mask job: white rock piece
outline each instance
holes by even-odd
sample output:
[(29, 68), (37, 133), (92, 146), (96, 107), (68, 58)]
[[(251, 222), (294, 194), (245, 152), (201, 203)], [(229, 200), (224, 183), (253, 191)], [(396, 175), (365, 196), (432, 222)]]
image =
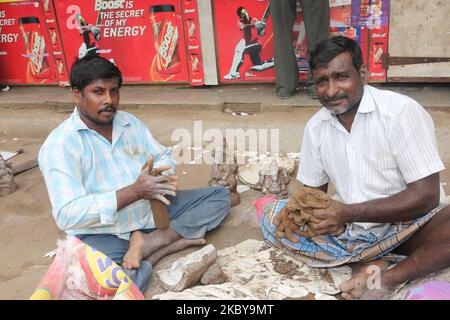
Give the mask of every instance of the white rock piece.
[(177, 260), (173, 263), (170, 269), (161, 270), (156, 273), (162, 285), (166, 290), (178, 292), (197, 284), (205, 272), (215, 261), (217, 257), (217, 252), (215, 248), (211, 243), (203, 248)]
[(289, 175), (294, 173), (298, 165), (297, 163), (298, 159), (290, 158), (286, 156), (280, 157), (269, 157), (265, 158), (253, 163), (248, 163), (239, 167), (238, 172), (238, 177), (241, 182), (246, 185), (254, 189), (261, 189), (261, 187), (258, 183), (259, 181), (259, 172), (262, 170), (266, 170), (270, 168), (271, 163), (274, 158), (277, 162), (278, 166), (287, 169)]
[(242, 193), (247, 191), (251, 188), (246, 185), (237, 185), (237, 191), (238, 193)]

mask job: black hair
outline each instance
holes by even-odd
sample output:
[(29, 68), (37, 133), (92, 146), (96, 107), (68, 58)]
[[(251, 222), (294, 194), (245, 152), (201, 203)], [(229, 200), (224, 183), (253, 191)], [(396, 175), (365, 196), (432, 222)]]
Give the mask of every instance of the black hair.
[(243, 11), (245, 8), (241, 6), (240, 7), (239, 6), (237, 10), (237, 14), (240, 18), (241, 16), (242, 9)]
[(121, 72), (115, 64), (108, 60), (100, 56), (96, 55), (86, 55), (85, 57), (76, 60), (73, 64), (71, 68), (70, 75), (70, 82), (72, 89), (75, 88), (81, 91), (88, 85), (92, 82), (99, 79), (105, 79), (118, 78), (119, 82), (119, 87), (121, 87), (123, 79), (122, 78)]
[(320, 41), (313, 49), (310, 53), (309, 58), (310, 69), (312, 70), (325, 66), (333, 59), (338, 55), (345, 52), (349, 52), (351, 55), (353, 64), (358, 72), (363, 63), (362, 54), (361, 49), (357, 42), (351, 39), (344, 36), (336, 36), (331, 38)]

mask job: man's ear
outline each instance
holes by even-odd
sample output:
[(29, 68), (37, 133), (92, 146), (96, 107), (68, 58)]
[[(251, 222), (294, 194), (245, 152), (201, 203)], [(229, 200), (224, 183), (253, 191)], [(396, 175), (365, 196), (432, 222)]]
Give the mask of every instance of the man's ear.
[(367, 84), (368, 82), (368, 72), (367, 67), (364, 63), (360, 68), (359, 70), (359, 74), (363, 84)]
[(72, 94), (75, 104), (78, 105), (81, 98), (81, 91), (77, 88), (72, 88)]

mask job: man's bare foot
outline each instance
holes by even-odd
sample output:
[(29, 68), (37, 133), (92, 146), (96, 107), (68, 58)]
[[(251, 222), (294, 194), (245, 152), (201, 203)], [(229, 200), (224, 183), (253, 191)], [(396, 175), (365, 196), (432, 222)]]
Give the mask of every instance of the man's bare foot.
[[(380, 288), (369, 290), (367, 283), (368, 278), (374, 274), (374, 272), (379, 272), (380, 278), (381, 276), (381, 272), (387, 269), (389, 265), (388, 261), (379, 259), (381, 260), (372, 261), (355, 266), (352, 272), (352, 277), (340, 285), (339, 288), (342, 292), (341, 297), (347, 300), (363, 298), (366, 297), (366, 299), (379, 299), (386, 294), (386, 289)], [(379, 267), (376, 269), (370, 269), (375, 267)], [(379, 291), (378, 294), (374, 291)], [(381, 279), (379, 280), (381, 284)], [(369, 291), (371, 292), (369, 295)]]
[(196, 239), (188, 239), (182, 238), (158, 250), (149, 256), (147, 259), (152, 265), (154, 265), (162, 258), (172, 253), (180, 251), (191, 246), (195, 246), (202, 245), (206, 243), (206, 240), (202, 238)]
[(138, 231), (134, 231), (131, 235), (129, 242), (129, 246), (128, 250), (124, 256), (122, 263), (122, 267), (129, 269), (139, 268), (143, 255), (144, 241), (145, 241), (143, 232)]

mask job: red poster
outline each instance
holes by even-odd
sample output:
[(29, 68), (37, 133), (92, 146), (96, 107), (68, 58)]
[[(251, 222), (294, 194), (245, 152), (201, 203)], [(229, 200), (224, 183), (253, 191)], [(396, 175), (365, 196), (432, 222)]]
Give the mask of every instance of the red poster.
[(220, 82), (270, 82), (274, 81), (273, 41), (272, 24), (268, 8), (269, 0), (231, 0), (227, 1), (219, 0), (214, 0), (214, 13), (217, 54)]
[(40, 1), (9, 1), (0, 3), (0, 82), (4, 84), (33, 84), (56, 83), (54, 63), (50, 43), (42, 14)]
[(58, 81), (61, 86), (69, 86), (68, 75), (68, 67), (66, 63), (62, 48), (62, 43), (59, 31), (57, 24), (57, 21), (53, 3), (53, 1), (49, 0), (43, 0), (41, 9), (42, 15), (45, 25), (49, 40), (49, 44), (55, 64), (54, 72)]
[[(269, 0), (214, 0), (214, 15), (216, 34), (217, 57), (220, 74), (220, 82), (225, 83), (250, 82), (274, 82), (275, 78), (271, 60), (273, 56), (273, 40), (272, 25), (270, 15), (266, 15), (265, 10), (268, 4)], [(381, 51), (386, 52), (387, 48), (387, 35), (388, 27), (383, 27), (386, 31), (386, 38), (382, 38), (374, 28), (372, 32), (373, 25), (369, 28), (359, 22), (362, 18), (355, 8), (360, 8), (359, 3), (365, 3), (370, 2), (374, 13), (382, 11), (376, 10), (383, 2), (383, 10), (384, 14), (388, 12), (388, 1), (374, 0), (361, 1), (357, 0), (330, 0), (330, 35), (343, 34), (358, 41), (362, 48), (364, 62), (369, 64), (370, 72), (369, 76), (371, 80), (379, 81), (385, 79), (385, 70), (381, 70), (383, 66), (377, 58)], [(297, 60), (300, 80), (306, 80), (309, 68), (307, 49), (307, 43), (302, 8), (297, 2), (297, 14), (293, 30), (293, 44)], [(259, 21), (265, 21), (264, 33), (258, 34), (257, 28), (248, 29), (246, 36), (242, 30), (243, 23), (237, 12), (240, 7), (244, 8), (250, 17), (248, 25), (254, 25)], [(263, 67), (258, 67), (258, 62), (263, 62)], [(388, 21), (382, 17), (381, 22)], [(369, 42), (371, 59), (369, 59)], [(371, 33), (369, 39), (369, 29)]]
[(121, 70), (125, 82), (154, 82), (158, 83), (171, 82), (189, 82), (183, 26), (181, 13), (180, 0), (80, 0), (59, 0), (54, 2), (64, 51), (69, 67), (77, 57), (81, 57), (87, 54), (98, 54), (116, 63)]
[(369, 79), (374, 82), (384, 82), (386, 79), (386, 61), (388, 46), (388, 31), (387, 27), (381, 27), (370, 30), (369, 37), (369, 66), (368, 64), (369, 72)]
[(189, 74), (189, 81), (192, 86), (200, 86), (204, 84), (204, 75), (202, 54), (201, 47), (200, 32), (198, 12), (197, 2), (194, 0), (182, 0), (183, 16), (184, 27), (186, 43), (187, 59)]

